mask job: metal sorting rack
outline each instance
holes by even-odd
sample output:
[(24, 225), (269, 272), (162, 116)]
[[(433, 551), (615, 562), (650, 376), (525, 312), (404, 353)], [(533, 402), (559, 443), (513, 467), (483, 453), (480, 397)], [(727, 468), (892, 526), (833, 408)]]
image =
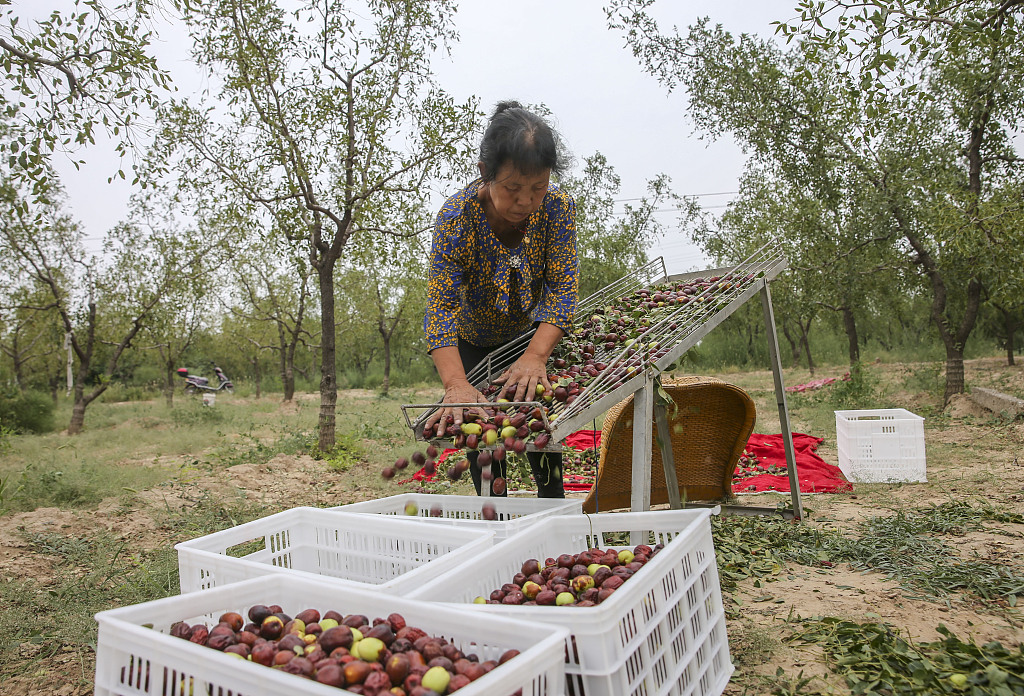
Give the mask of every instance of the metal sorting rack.
[[(662, 373), (755, 295), (761, 296), (790, 485), (792, 508), (788, 510), (742, 506), (722, 506), (722, 511), (744, 514), (781, 513), (786, 517), (803, 519), (803, 513), (769, 282), (786, 268), (787, 262), (778, 244), (770, 241), (733, 268), (720, 268), (669, 276), (660, 257), (579, 302), (576, 325), (580, 325), (595, 311), (618, 303), (623, 297), (658, 284), (719, 278), (684, 304), (664, 313), (636, 337), (639, 349), (618, 344), (609, 350), (595, 342), (594, 360), (609, 365), (569, 404), (559, 402), (548, 408), (546, 415), (552, 420), (551, 439), (545, 451), (561, 450), (557, 444), (632, 394), (634, 398), (634, 423), (647, 425), (634, 427), (632, 496), (631, 509), (637, 511), (650, 509), (652, 436), (655, 419), (661, 432), (668, 432), (667, 409), (654, 398)], [(532, 331), (496, 350), (467, 375), (469, 382), (480, 390), (495, 379), (517, 359), (532, 338)], [(662, 447), (663, 466), (672, 509), (682, 508), (669, 440)], [(423, 439), (423, 425), (440, 404), (403, 405), (406, 419), (418, 439)], [(413, 423), (407, 409), (426, 409)], [(545, 406), (538, 402), (525, 402), (534, 405)]]

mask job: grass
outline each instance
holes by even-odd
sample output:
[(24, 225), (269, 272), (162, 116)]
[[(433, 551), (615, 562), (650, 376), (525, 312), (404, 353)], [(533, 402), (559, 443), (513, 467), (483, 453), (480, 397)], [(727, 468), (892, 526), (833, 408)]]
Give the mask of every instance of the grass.
[(76, 508), (94, 506), (106, 498), (119, 496), (123, 492), (149, 489), (176, 476), (183, 463), (207, 459), (218, 460), (224, 465), (264, 461), (279, 453), (296, 454), (307, 449), (315, 437), (310, 434), (315, 424), (315, 409), (281, 415), (279, 401), (224, 398), (213, 408), (203, 407), (198, 400), (178, 399), (170, 409), (162, 399), (151, 402), (95, 403), (87, 410), (86, 431), (72, 439), (60, 433), (12, 438), (10, 449), (0, 462), (1, 491), (0, 510), (20, 511), (49, 506)]

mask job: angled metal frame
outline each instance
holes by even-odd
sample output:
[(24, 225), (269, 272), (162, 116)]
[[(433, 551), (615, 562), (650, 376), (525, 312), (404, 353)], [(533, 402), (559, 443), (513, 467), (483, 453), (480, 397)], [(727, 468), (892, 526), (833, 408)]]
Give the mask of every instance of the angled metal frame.
[[(646, 358), (633, 359), (635, 351), (626, 346), (602, 353), (602, 361), (611, 364), (633, 364), (638, 366), (621, 381), (607, 368), (570, 404), (557, 406), (551, 410), (551, 440), (545, 451), (561, 451), (561, 441), (628, 397), (634, 395), (634, 423), (647, 425), (634, 428), (631, 510), (650, 509), (652, 425), (656, 420), (661, 431), (667, 432), (667, 415), (663, 406), (656, 405), (654, 393), (662, 373), (755, 295), (761, 299), (791, 491), (791, 509), (783, 509), (723, 504), (722, 514), (776, 514), (800, 520), (804, 517), (795, 461), (795, 456), (769, 284), (788, 265), (777, 242), (766, 243), (738, 265), (668, 276), (662, 256), (612, 283), (578, 303), (577, 317), (600, 311), (614, 299), (663, 282), (683, 282), (700, 277), (720, 279), (641, 333), (641, 344), (648, 352)], [(473, 385), (480, 389), (506, 370), (533, 336), (532, 331), (492, 352), (466, 376)], [(681, 502), (670, 445), (661, 449), (671, 508), (704, 506)], [(403, 405), (407, 423), (422, 438), (423, 424), (439, 404)], [(408, 416), (409, 410), (425, 409), (413, 423)]]

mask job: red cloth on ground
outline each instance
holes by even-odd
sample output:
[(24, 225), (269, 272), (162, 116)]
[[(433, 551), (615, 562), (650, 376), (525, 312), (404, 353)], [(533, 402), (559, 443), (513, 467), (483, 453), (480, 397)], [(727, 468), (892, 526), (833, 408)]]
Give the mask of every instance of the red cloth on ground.
[(582, 450), (594, 448), (599, 448), (601, 440), (601, 431), (597, 430), (579, 430), (566, 437), (565, 442), (565, 446), (578, 450)]
[[(809, 435), (793, 432), (793, 438), (795, 458), (801, 493), (824, 493), (852, 491), (852, 485), (844, 476), (839, 468), (822, 460), (815, 452), (822, 439)], [(782, 434), (769, 435), (753, 433), (748, 441), (746, 451), (756, 456), (761, 464), (767, 466), (773, 464), (785, 470), (786, 462)], [(790, 492), (788, 474), (765, 474), (733, 479), (733, 492), (737, 494), (769, 491)], [(565, 446), (581, 450), (600, 444), (600, 431), (590, 430), (580, 430), (568, 436), (565, 441)], [(563, 480), (565, 491), (590, 491), (591, 484), (582, 482), (580, 477), (569, 475)], [(433, 480), (420, 469), (409, 478), (398, 483)], [(445, 449), (438, 458), (438, 465), (458, 449)]]
[[(852, 490), (852, 485), (837, 466), (827, 463), (816, 454), (816, 449), (823, 439), (796, 432), (792, 434), (800, 492), (805, 493), (828, 493)], [(757, 457), (760, 463), (766, 465), (774, 464), (785, 470), (786, 461), (782, 434), (767, 435), (755, 433), (750, 436), (746, 450)], [(733, 480), (733, 493), (744, 493), (770, 491), (790, 492), (788, 474), (776, 475), (766, 474)]]

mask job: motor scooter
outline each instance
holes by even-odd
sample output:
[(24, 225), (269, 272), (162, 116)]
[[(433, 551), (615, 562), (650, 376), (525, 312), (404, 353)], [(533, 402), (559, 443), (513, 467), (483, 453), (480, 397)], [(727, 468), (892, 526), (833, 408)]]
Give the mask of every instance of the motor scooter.
[(185, 381), (184, 388), (185, 393), (192, 394), (225, 391), (232, 394), (234, 391), (233, 383), (219, 367), (214, 364), (213, 368), (220, 383), (215, 387), (211, 386), (208, 379), (197, 375), (189, 374), (188, 368), (178, 368), (177, 372)]

